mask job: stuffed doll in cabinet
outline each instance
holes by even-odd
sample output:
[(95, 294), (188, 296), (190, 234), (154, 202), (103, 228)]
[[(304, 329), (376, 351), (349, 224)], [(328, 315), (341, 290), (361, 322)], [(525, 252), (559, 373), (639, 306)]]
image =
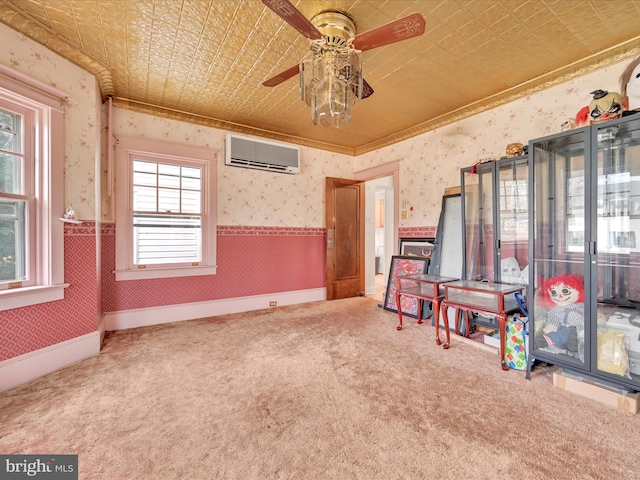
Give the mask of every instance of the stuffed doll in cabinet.
[(578, 353), (578, 328), (584, 328), (584, 281), (579, 275), (568, 274), (549, 278), (544, 282), (542, 290), (542, 298), (549, 308), (546, 324), (542, 332), (534, 338), (534, 344), (536, 348), (542, 348), (553, 346), (564, 349), (571, 353)]

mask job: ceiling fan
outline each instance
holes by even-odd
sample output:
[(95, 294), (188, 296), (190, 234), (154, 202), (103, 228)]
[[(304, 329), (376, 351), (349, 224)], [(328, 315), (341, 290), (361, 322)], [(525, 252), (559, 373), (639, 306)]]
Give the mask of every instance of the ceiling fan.
[(339, 127), (347, 124), (350, 119), (352, 105), (357, 101), (368, 97), (375, 92), (362, 76), (362, 67), (361, 52), (387, 45), (418, 36), (424, 33), (426, 23), (421, 14), (415, 13), (363, 33), (356, 34), (354, 21), (345, 13), (333, 10), (320, 12), (309, 21), (289, 0), (261, 0), (265, 5), (310, 40), (310, 50), (303, 58), (300, 63), (263, 82), (264, 86), (272, 87), (280, 84), (296, 75), (300, 74), (300, 96), (311, 109), (313, 123), (327, 127), (332, 126)]

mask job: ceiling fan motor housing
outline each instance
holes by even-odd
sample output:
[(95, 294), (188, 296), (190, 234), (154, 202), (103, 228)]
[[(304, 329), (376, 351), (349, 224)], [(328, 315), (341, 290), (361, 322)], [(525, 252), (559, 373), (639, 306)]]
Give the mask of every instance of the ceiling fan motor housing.
[(311, 23), (321, 32), (324, 37), (324, 44), (330, 48), (338, 48), (347, 46), (347, 41), (355, 37), (355, 25), (352, 19), (342, 12), (334, 11), (326, 11), (318, 14), (311, 19)]

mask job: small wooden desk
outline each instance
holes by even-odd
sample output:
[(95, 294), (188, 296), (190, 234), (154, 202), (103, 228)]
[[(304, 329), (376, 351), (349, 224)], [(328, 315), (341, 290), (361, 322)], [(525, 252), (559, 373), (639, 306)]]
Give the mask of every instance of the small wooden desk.
[[(447, 310), (450, 306), (455, 309), (456, 320), (460, 310), (464, 311), (466, 327), (465, 337), (469, 337), (470, 330), (469, 319), (469, 311), (483, 313), (490, 316), (495, 316), (499, 324), (500, 340), (500, 359), (503, 370), (508, 370), (504, 357), (506, 329), (506, 322), (509, 314), (519, 312), (520, 309), (515, 299), (504, 298), (516, 292), (520, 292), (527, 287), (523, 285), (500, 284), (484, 282), (463, 280), (444, 284), (445, 295), (442, 303), (444, 327), (448, 329), (448, 314)], [(456, 323), (456, 333), (459, 333), (458, 328)]]
[[(417, 304), (417, 313), (418, 323), (422, 324), (420, 299), (432, 301), (433, 306), (433, 317), (435, 322), (436, 336), (436, 344), (440, 346), (441, 342), (439, 336), (439, 320), (440, 302), (444, 295), (444, 291), (441, 285), (448, 282), (459, 280), (455, 278), (425, 274), (417, 274), (415, 275), (399, 276), (396, 280), (396, 305), (398, 308), (399, 324), (396, 330), (401, 330), (403, 321), (400, 297), (404, 296), (416, 298)], [(449, 348), (450, 334), (447, 328), (446, 335), (447, 340), (443, 348)]]

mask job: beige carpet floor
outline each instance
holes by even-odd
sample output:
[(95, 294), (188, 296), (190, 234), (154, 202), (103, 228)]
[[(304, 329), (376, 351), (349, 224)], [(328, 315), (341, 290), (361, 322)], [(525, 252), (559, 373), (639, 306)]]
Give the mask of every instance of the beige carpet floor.
[(528, 382), (521, 371), (501, 371), (497, 355), (454, 340), (448, 352), (435, 345), (433, 327), (406, 318), (404, 330), (396, 332), (397, 316), (378, 307), (369, 297), (298, 305), (109, 333), (101, 354), (0, 394), (0, 453), (79, 454), (80, 479), (464, 479), (640, 479), (640, 417), (552, 387), (552, 369), (539, 367)]

